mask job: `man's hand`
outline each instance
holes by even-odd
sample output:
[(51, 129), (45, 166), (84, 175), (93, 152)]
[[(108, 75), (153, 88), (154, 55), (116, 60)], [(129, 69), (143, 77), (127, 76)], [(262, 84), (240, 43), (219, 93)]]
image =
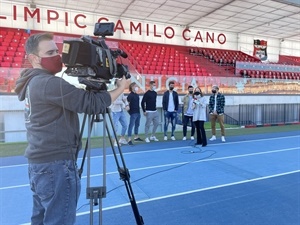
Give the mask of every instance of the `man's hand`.
[(124, 75), (122, 78), (123, 79), (118, 79), (116, 80), (116, 84), (117, 88), (123, 89), (123, 92), (127, 87), (127, 81)]
[(112, 102), (116, 100), (124, 91), (127, 87), (127, 81), (125, 77), (124, 75), (121, 79), (116, 80), (116, 85), (117, 87), (113, 90), (109, 92), (111, 97), (111, 100)]

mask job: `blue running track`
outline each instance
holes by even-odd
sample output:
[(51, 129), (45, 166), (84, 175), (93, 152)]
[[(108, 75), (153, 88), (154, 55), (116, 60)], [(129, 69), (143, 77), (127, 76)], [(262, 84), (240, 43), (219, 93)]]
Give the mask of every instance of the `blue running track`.
[[(145, 225), (300, 225), (300, 131), (289, 132), (227, 137), (226, 143), (222, 143), (218, 140), (213, 142), (209, 141), (207, 147), (195, 147), (193, 141), (166, 141), (146, 143), (130, 146), (121, 146), (126, 165), (130, 172), (130, 180), (139, 211), (144, 220)], [(112, 151), (108, 147), (106, 157), (106, 175), (107, 197), (102, 199), (102, 208), (94, 206), (92, 210), (86, 197), (87, 177), (87, 170), (85, 166), (82, 178), (82, 192), (78, 203), (77, 220), (76, 225), (89, 225), (91, 216), (93, 217), (93, 224), (99, 224), (99, 215), (103, 216), (102, 225), (132, 225), (136, 224), (124, 183), (120, 178)], [(0, 225), (19, 225), (30, 224), (31, 208), (32, 208), (31, 193), (28, 183), (27, 166), (25, 157), (9, 157), (0, 159)], [(93, 149), (91, 153), (90, 162), (91, 169), (90, 186), (101, 186), (103, 179), (103, 158), (101, 149)]]

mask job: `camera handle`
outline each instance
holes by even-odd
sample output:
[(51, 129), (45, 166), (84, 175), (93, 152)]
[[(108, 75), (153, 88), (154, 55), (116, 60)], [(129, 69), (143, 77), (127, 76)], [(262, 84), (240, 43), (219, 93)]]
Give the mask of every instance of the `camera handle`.
[[(115, 129), (113, 125), (112, 118), (108, 108), (107, 108), (105, 113), (97, 115), (89, 115), (85, 114), (83, 120), (80, 134), (80, 138), (82, 138), (83, 132), (85, 125), (87, 117), (88, 117), (88, 137), (86, 143), (82, 161), (79, 170), (78, 169), (80, 178), (81, 178), (86, 157), (87, 159), (87, 181), (86, 198), (90, 200), (90, 225), (94, 224), (93, 223), (93, 206), (99, 205), (99, 224), (102, 225), (102, 198), (106, 198), (106, 145), (105, 147), (106, 131), (112, 149), (117, 168), (120, 178), (124, 182), (126, 189), (137, 225), (144, 225), (143, 219), (139, 212), (132, 188), (130, 181), (130, 176), (129, 171), (126, 166), (124, 158), (120, 146)], [(103, 186), (97, 187), (91, 187), (90, 184), (90, 139), (92, 127), (95, 122), (103, 122)], [(113, 132), (113, 136), (117, 143), (117, 151), (114, 147), (109, 128), (110, 124)], [(106, 115), (108, 115), (109, 120), (109, 124), (108, 124), (106, 120)], [(102, 115), (102, 119), (98, 116)], [(78, 150), (76, 155), (78, 157)]]

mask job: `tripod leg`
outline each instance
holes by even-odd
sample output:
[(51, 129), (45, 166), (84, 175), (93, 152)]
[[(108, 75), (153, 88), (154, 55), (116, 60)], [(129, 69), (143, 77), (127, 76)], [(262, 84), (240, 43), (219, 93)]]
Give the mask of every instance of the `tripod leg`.
[[(143, 219), (139, 212), (134, 195), (130, 181), (130, 176), (129, 171), (126, 166), (124, 158), (119, 145), (118, 141), (117, 140), (118, 145), (117, 150), (118, 148), (118, 155), (117, 152), (115, 150), (111, 140), (110, 139), (110, 143), (112, 147), (113, 153), (117, 167), (120, 177), (121, 180), (123, 180), (126, 188), (127, 192), (132, 208), (136, 221), (136, 225), (143, 225), (144, 223)], [(110, 113), (107, 113), (109, 118), (109, 121), (113, 131), (113, 132), (115, 139), (117, 135), (113, 125), (113, 122)], [(106, 125), (106, 129), (109, 137), (110, 137), (110, 133), (107, 124)], [(119, 163), (118, 156), (119, 154), (120, 161)], [(122, 166), (119, 165), (122, 164)]]
[[(90, 200), (90, 225), (92, 225), (94, 221), (93, 214), (93, 206), (99, 205), (99, 225), (103, 224), (102, 223), (102, 198), (106, 196), (106, 148), (105, 144), (106, 132), (109, 139), (110, 144), (112, 148), (114, 157), (121, 180), (124, 181), (128, 196), (130, 201), (137, 225), (142, 225), (144, 224), (142, 216), (140, 216), (136, 202), (131, 185), (129, 172), (126, 166), (124, 158), (120, 148), (119, 142), (117, 141), (117, 145), (118, 153), (115, 149), (111, 138), (110, 131), (106, 119), (105, 114), (102, 114), (103, 118), (103, 180), (103, 187), (91, 187), (90, 174), (91, 174), (90, 167), (91, 163), (90, 159), (91, 155), (90, 148), (90, 140), (92, 127), (96, 117), (93, 115), (88, 117), (88, 136), (86, 144), (85, 149), (83, 160), (80, 169), (82, 174), (85, 158), (87, 158), (87, 181), (86, 198)], [(111, 116), (108, 112), (109, 122), (112, 128), (113, 134), (116, 140), (117, 140), (117, 136), (113, 124)], [(119, 161), (118, 154), (120, 158), (120, 163)]]

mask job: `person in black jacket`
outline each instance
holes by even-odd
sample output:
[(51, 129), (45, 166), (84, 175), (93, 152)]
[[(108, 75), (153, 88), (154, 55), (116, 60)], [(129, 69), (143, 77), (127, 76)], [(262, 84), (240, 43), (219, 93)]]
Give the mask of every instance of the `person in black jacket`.
[[(156, 106), (157, 94), (156, 89), (156, 85), (155, 81), (150, 81), (150, 90), (147, 91), (144, 95), (141, 102), (141, 106), (144, 113), (144, 116), (146, 116), (145, 133), (145, 142), (149, 143), (150, 141), (151, 140), (156, 141), (160, 141), (155, 137), (155, 133), (159, 124), (159, 115)], [(153, 125), (152, 134), (149, 139), (149, 132), (150, 126), (153, 121)]]
[(164, 112), (164, 121), (165, 119), (164, 126), (164, 140), (168, 140), (167, 132), (169, 123), (171, 123), (172, 127), (171, 134), (171, 140), (176, 140), (174, 136), (174, 132), (176, 127), (177, 111), (178, 111), (179, 101), (178, 94), (175, 90), (174, 92), (174, 85), (175, 85), (173, 81), (172, 80), (169, 84), (169, 90), (164, 93), (162, 101), (162, 104)]

